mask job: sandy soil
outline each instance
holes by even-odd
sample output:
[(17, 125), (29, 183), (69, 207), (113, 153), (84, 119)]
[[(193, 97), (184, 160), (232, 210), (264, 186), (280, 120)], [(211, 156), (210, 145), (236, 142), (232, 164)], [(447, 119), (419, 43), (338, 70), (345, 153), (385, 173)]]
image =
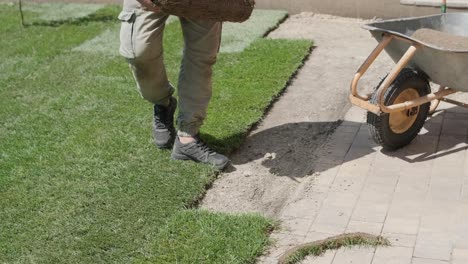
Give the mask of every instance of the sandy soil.
[(440, 48), (445, 49), (459, 51), (464, 51), (468, 50), (468, 38), (466, 37), (454, 35), (444, 32), (434, 30), (426, 28), (422, 28), (414, 32), (412, 36), (413, 38)]
[[(323, 151), (327, 151), (325, 144), (329, 135), (339, 123), (349, 106), (347, 98), (350, 82), (356, 70), (376, 45), (368, 32), (359, 27), (365, 21), (353, 19), (303, 13), (298, 15), (294, 15), (268, 37), (275, 38), (305, 38), (314, 40), (316, 47), (297, 77), (256, 130), (252, 132), (241, 149), (232, 156), (233, 168), (218, 179), (202, 201), (202, 207), (206, 209), (231, 213), (255, 212), (282, 220), (283, 210), (289, 204), (305, 201), (307, 197), (316, 195), (321, 191), (314, 189), (314, 179), (333, 164), (317, 164), (316, 157)], [(386, 54), (361, 82), (364, 87), (374, 87), (392, 64)]]

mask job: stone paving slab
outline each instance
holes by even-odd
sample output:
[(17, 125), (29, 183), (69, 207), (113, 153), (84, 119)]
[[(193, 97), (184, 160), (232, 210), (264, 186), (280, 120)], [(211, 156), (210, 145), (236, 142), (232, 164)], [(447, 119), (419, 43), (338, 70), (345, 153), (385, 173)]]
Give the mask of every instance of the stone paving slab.
[(320, 161), (325, 165), (320, 173), (316, 173), (310, 187), (320, 189), (320, 195), (310, 196), (305, 200), (290, 204), (282, 211), (288, 216), (280, 235), (286, 239), (265, 258), (274, 263), (285, 250), (302, 243), (314, 241), (346, 232), (366, 232), (377, 235), (382, 235), (390, 240), (393, 246), (384, 248), (361, 248), (345, 249), (328, 253), (321, 257), (309, 257), (303, 263), (316, 263), (339, 264), (347, 263), (372, 264), (397, 264), (468, 263), (468, 121), (468, 110), (443, 104), (439, 112), (429, 119), (418, 137), (408, 146), (395, 152), (386, 152), (372, 142), (364, 121), (365, 111), (355, 107), (351, 108), (342, 124), (330, 138), (323, 149)]

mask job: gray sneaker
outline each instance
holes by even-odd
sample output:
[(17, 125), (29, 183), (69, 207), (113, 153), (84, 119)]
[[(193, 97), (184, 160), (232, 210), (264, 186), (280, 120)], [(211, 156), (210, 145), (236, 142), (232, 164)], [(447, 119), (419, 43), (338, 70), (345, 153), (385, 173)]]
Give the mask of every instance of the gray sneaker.
[(229, 160), (227, 157), (212, 150), (204, 143), (198, 139), (194, 142), (186, 144), (181, 143), (178, 136), (175, 141), (172, 153), (172, 159), (179, 160), (190, 160), (194, 161), (215, 166), (218, 170), (222, 170), (229, 164)]
[(165, 148), (171, 148), (175, 140), (176, 132), (174, 125), (174, 115), (177, 105), (177, 101), (175, 98), (171, 97), (169, 106), (165, 107), (158, 105), (154, 105), (154, 117), (153, 134), (155, 143), (157, 147), (162, 149)]

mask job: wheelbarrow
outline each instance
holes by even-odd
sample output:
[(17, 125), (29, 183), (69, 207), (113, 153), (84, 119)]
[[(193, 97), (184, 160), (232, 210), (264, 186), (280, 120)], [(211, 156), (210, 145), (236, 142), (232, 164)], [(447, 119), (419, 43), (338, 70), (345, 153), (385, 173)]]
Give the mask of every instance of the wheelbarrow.
[[(442, 101), (467, 108), (467, 104), (447, 98), (447, 96), (459, 92), (468, 92), (468, 49), (454, 49), (443, 47), (411, 37), (418, 30), (423, 29), (434, 30), (440, 33), (440, 38), (453, 36), (468, 37), (468, 13), (449, 13), (430, 16), (382, 21), (368, 24), (362, 27), (368, 30), (379, 43), (373, 51), (357, 71), (351, 85), (351, 92), (349, 98), (352, 104), (367, 110), (367, 121), (371, 135), (375, 141), (385, 149), (392, 150), (401, 148), (409, 144), (418, 134), (422, 128), (428, 116), (436, 111), (440, 101)], [(396, 63), (394, 67), (371, 94), (358, 94), (358, 82), (384, 49)], [(438, 91), (432, 92), (430, 82), (440, 85)]]

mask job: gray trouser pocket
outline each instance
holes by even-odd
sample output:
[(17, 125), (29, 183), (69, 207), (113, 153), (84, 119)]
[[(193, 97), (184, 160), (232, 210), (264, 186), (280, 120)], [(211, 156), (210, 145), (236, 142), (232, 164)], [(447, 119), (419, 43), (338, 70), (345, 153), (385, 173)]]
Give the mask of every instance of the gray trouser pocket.
[(120, 47), (119, 52), (123, 57), (131, 59), (135, 58), (134, 39), (135, 20), (136, 14), (132, 11), (123, 11), (119, 14), (118, 18), (121, 22), (120, 39)]

